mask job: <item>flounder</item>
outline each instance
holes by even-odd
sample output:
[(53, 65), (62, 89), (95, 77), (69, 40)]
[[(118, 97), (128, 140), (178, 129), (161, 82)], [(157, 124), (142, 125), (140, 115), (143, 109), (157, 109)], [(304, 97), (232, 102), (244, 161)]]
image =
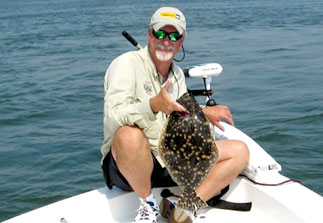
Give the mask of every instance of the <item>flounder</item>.
[(193, 211), (207, 206), (206, 202), (201, 199), (194, 191), (198, 187), (208, 174), (210, 170), (215, 164), (218, 158), (218, 150), (216, 146), (211, 123), (208, 121), (194, 97), (187, 92), (176, 101), (187, 109), (188, 113), (174, 112), (169, 116), (163, 128), (160, 138), (158, 148), (158, 152), (165, 164), (172, 178), (178, 185), (183, 192), (177, 205), (181, 208)]

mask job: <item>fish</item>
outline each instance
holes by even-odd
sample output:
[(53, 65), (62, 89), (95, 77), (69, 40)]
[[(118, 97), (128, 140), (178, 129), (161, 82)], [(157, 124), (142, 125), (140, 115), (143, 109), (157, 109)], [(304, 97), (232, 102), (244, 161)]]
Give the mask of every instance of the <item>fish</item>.
[(168, 117), (162, 129), (158, 146), (158, 152), (172, 178), (183, 192), (179, 199), (177, 206), (183, 209), (194, 211), (208, 206), (206, 202), (204, 201), (196, 194), (195, 189), (201, 184), (217, 161), (219, 156), (218, 148), (217, 149), (213, 132), (213, 126), (203, 113), (201, 108), (194, 97), (190, 93), (186, 93), (177, 100), (177, 102), (186, 108), (187, 112), (172, 112)]

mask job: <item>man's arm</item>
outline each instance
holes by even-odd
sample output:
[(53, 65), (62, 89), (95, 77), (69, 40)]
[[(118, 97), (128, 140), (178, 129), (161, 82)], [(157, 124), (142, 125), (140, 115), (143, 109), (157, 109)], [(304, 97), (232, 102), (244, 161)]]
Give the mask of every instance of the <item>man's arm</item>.
[(234, 123), (232, 115), (229, 108), (227, 106), (221, 105), (217, 105), (215, 106), (211, 106), (203, 108), (203, 110), (202, 110), (205, 115), (213, 125), (217, 126), (219, 128), (223, 131), (224, 131), (224, 127), (218, 122), (222, 120), (223, 120), (227, 122), (232, 125), (234, 125)]
[(186, 111), (186, 110), (183, 106), (178, 103), (172, 98), (168, 92), (168, 90), (172, 85), (171, 81), (169, 80), (166, 85), (162, 88), (158, 95), (150, 99), (150, 105), (151, 109), (154, 113), (161, 112), (165, 113), (166, 114), (170, 114), (174, 111)]
[(131, 57), (121, 57), (111, 63), (105, 75), (104, 90), (104, 127), (110, 129), (110, 132), (115, 132), (120, 127), (126, 125), (138, 126), (140, 128), (146, 128), (150, 123), (156, 119), (156, 117), (150, 107), (149, 98), (141, 98), (136, 95), (136, 87), (137, 83), (135, 70), (133, 69), (134, 65), (132, 63), (137, 62), (131, 60)]

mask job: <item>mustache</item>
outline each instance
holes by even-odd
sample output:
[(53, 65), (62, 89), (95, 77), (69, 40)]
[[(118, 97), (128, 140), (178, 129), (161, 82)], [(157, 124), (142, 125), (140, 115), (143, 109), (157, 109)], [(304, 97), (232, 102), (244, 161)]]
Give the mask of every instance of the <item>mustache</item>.
[(159, 48), (163, 50), (169, 50), (174, 51), (175, 48), (172, 46), (167, 46), (167, 47), (159, 43), (154, 46), (157, 48)]

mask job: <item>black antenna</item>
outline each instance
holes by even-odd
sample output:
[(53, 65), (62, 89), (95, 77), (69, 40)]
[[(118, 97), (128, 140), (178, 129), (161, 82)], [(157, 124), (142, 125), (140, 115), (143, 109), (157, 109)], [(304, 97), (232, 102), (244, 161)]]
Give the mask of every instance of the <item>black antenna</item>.
[(132, 42), (132, 46), (133, 44), (137, 49), (141, 49), (142, 48), (138, 43), (130, 34), (125, 31), (123, 31), (122, 34), (131, 44)]

